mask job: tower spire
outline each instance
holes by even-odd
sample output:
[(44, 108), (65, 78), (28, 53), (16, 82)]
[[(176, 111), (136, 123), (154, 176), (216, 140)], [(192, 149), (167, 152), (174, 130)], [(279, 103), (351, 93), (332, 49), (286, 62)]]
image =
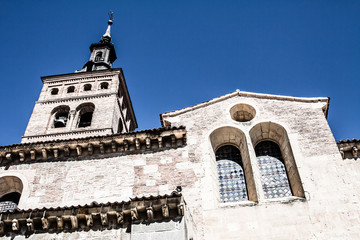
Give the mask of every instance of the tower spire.
[(81, 70), (75, 72), (88, 72), (92, 71), (108, 69), (112, 68), (112, 63), (117, 59), (116, 54), (114, 46), (111, 42), (111, 36), (110, 32), (111, 30), (111, 26), (113, 23), (113, 12), (111, 11), (110, 10), (109, 15), (108, 26), (106, 31), (99, 42), (91, 44), (90, 48), (91, 54), (89, 61), (85, 64)]
[(110, 33), (111, 29), (111, 25), (113, 24), (113, 13), (110, 9), (109, 15), (108, 26), (106, 31), (104, 35), (102, 36), (101, 41), (102, 42), (109, 42), (111, 41), (111, 37)]

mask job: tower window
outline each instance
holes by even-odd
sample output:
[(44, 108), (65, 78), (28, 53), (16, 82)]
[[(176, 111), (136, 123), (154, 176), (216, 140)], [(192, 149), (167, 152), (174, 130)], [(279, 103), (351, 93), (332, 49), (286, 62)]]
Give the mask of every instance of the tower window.
[(86, 104), (82, 104), (77, 108), (78, 114), (78, 122), (77, 126), (80, 128), (83, 128), (91, 126), (93, 115), (95, 108), (94, 104), (90, 103), (84, 103)]
[(84, 87), (84, 91), (90, 91), (92, 87), (91, 84), (85, 84)]
[(102, 52), (98, 52), (95, 57), (95, 62), (101, 61), (102, 59)]
[(75, 87), (73, 86), (69, 86), (67, 89), (67, 93), (73, 93), (75, 91)]
[(79, 128), (86, 127), (90, 126), (91, 124), (93, 112), (85, 112), (87, 113), (83, 113), (80, 117), (79, 125), (78, 126)]
[(56, 128), (62, 128), (66, 126), (69, 114), (70, 108), (67, 106), (61, 106), (56, 108), (52, 111), (53, 121), (53, 127)]
[(57, 88), (53, 88), (51, 91), (51, 95), (57, 95), (59, 91), (59, 89)]
[(100, 89), (108, 89), (109, 83), (105, 82), (102, 82), (100, 85)]

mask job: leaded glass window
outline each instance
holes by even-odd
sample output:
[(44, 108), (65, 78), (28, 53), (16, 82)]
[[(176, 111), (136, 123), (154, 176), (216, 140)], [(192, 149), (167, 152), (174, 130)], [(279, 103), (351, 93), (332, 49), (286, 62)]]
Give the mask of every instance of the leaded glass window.
[(264, 189), (265, 198), (276, 198), (283, 197), (292, 196), (291, 188), (290, 188), (286, 170), (285, 167), (280, 148), (277, 144), (271, 141), (262, 141), (256, 145), (255, 150), (260, 171), (262, 183), (263, 191)]
[(227, 145), (219, 148), (216, 152), (217, 167), (218, 171), (220, 190), (220, 199), (222, 203), (229, 202), (235, 202), (239, 201), (248, 200), (245, 178), (244, 174), (242, 161), (240, 151), (235, 146)]

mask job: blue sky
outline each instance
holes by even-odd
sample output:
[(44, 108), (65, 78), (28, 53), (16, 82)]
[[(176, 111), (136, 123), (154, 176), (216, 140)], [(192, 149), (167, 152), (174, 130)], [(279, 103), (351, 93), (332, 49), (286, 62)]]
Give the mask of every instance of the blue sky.
[(118, 58), (113, 67), (123, 68), (140, 129), (160, 127), (159, 114), (196, 104), (240, 89), (246, 91), (304, 97), (331, 97), (328, 121), (337, 141), (346, 138), (360, 138), (360, 93), (360, 1), (209, 1), (160, 1), (92, 1), (14, 1), (2, 1), (0, 12), (1, 49), (0, 68), (1, 77), (0, 100), (2, 108), (0, 122), (0, 145), (19, 143), (23, 134), (42, 85), (40, 76), (70, 73), (81, 68), (90, 56), (89, 47), (91, 43), (99, 41), (107, 26), (107, 14), (110, 9), (115, 12), (112, 36)]

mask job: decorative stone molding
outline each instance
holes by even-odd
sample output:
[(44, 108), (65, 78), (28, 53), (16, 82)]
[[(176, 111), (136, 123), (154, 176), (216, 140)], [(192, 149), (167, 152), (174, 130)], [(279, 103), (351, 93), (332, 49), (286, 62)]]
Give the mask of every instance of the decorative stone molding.
[(162, 128), (140, 131), (136, 132), (84, 138), (30, 143), (18, 144), (0, 147), (0, 165), (29, 163), (37, 161), (45, 161), (62, 160), (66, 161), (68, 157), (77, 158), (85, 156), (91, 156), (95, 154), (122, 154), (122, 155), (143, 153), (155, 151), (160, 151), (172, 148), (182, 147), (186, 145), (186, 131), (185, 127)]
[(13, 212), (6, 212), (1, 215), (0, 222), (0, 236), (21, 235), (28, 237), (33, 234), (42, 233), (56, 233), (64, 231), (66, 232), (94, 230), (115, 229), (128, 226), (134, 223), (149, 223), (178, 218), (184, 216), (185, 205), (181, 193), (174, 192), (170, 195), (164, 195), (134, 198), (127, 202), (119, 202), (100, 204), (94, 202), (89, 205), (51, 208), (20, 210), (18, 209)]
[(360, 156), (360, 140), (356, 139), (351, 139), (353, 140), (347, 139), (345, 140), (341, 140), (338, 142), (337, 143), (339, 150), (340, 153), (343, 159), (353, 159), (357, 160)]

